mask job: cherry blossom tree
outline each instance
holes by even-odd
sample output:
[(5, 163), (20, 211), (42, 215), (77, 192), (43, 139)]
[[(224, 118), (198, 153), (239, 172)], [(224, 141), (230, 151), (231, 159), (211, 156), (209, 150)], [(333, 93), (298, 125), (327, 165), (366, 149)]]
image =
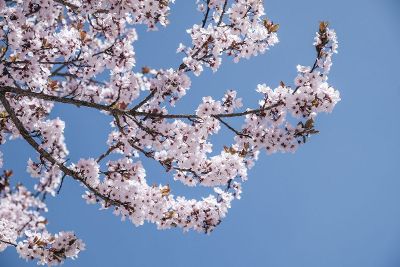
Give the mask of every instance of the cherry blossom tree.
[[(260, 153), (293, 152), (313, 134), (318, 133), (313, 123), (318, 113), (331, 111), (340, 99), (339, 92), (327, 83), (333, 53), (337, 51), (336, 33), (321, 21), (314, 42), (317, 57), (311, 66), (297, 66), (298, 74), (292, 87), (282, 82), (274, 90), (264, 84), (256, 85), (260, 100), (251, 107), (244, 108), (236, 91), (228, 90), (219, 101), (207, 95), (199, 105), (186, 113), (174, 113), (174, 107), (191, 86), (191, 81), (208, 68), (215, 72), (221, 67), (222, 59), (236, 62), (264, 53), (278, 42), (277, 32), (279, 27), (265, 16), (262, 0), (197, 0), (200, 21), (187, 30), (192, 40), (191, 44), (179, 44), (176, 52), (184, 58), (179, 66), (166, 69), (136, 68), (134, 43), (137, 39), (136, 25), (143, 24), (151, 31), (168, 25), (168, 15), (174, 0), (0, 0), (0, 138), (1, 144), (20, 138), (26, 141), (37, 155), (27, 160), (27, 171), (36, 182), (31, 190), (14, 180), (11, 170), (4, 170), (0, 178), (0, 251), (13, 246), (23, 259), (37, 260), (39, 264), (58, 265), (68, 258), (75, 258), (86, 246), (73, 232), (48, 233), (47, 228), (45, 195), (57, 196), (65, 179), (72, 179), (84, 186), (86, 191), (83, 196), (87, 203), (100, 205), (102, 209), (112, 209), (116, 215), (129, 220), (137, 226), (147, 222), (154, 223), (158, 229), (181, 228), (185, 231), (211, 232), (227, 214), (233, 200), (240, 199), (242, 182), (247, 180), (247, 172), (256, 162)], [(61, 118), (49, 119), (55, 104), (72, 105), (98, 110), (111, 118), (112, 123), (103, 154), (73, 162), (67, 159), (69, 152), (63, 136), (65, 125)], [(211, 187), (214, 193), (201, 199), (192, 199), (173, 195), (167, 182), (159, 185), (149, 185), (140, 158), (148, 158), (160, 164), (173, 179), (189, 186)], [(218, 133), (224, 126), (235, 137), (220, 151), (215, 151), (209, 137)], [(232, 126), (231, 119), (243, 120), (241, 129)]]

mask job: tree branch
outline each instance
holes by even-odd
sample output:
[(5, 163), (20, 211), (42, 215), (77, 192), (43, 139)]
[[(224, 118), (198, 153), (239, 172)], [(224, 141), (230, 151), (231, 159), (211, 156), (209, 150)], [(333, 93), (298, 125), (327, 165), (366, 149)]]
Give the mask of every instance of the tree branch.
[(217, 119), (218, 120), (230, 130), (234, 132), (236, 135), (240, 136), (244, 136), (250, 138), (251, 138), (251, 136), (247, 134), (242, 133), (235, 129), (219, 117), (217, 116), (211, 116)]
[(95, 161), (98, 163), (104, 159), (105, 158), (121, 144), (119, 143), (116, 144), (110, 147), (109, 148), (106, 152), (99, 156), (97, 160)]
[(202, 23), (202, 28), (204, 28), (206, 24), (208, 17), (210, 9), (209, 6), (210, 0), (207, 0), (206, 5), (207, 5), (207, 9), (203, 20)]
[(7, 243), (5, 244), (11, 245), (15, 247), (17, 247), (17, 244), (7, 241), (3, 240), (0, 239), (0, 242)]
[(220, 25), (222, 22), (223, 18), (225, 14), (228, 1), (229, 0), (225, 0), (223, 7), (223, 9), (220, 16), (219, 20), (217, 24), (217, 26), (221, 26)]
[[(0, 88), (4, 92), (9, 92), (17, 94), (17, 95), (34, 97), (40, 99), (44, 100), (57, 102), (61, 103), (72, 104), (79, 107), (83, 106), (109, 112), (112, 114), (121, 115), (144, 116), (152, 118), (177, 119), (181, 118), (184, 119), (199, 119), (200, 117), (195, 114), (167, 114), (157, 113), (138, 111), (132, 109), (128, 111), (109, 106), (87, 101), (72, 99), (74, 98), (68, 98), (50, 95), (42, 93), (38, 93), (14, 87), (6, 86)], [(226, 118), (239, 117), (251, 114), (258, 114), (262, 112), (266, 111), (284, 104), (284, 102), (278, 102), (270, 106), (264, 108), (254, 109), (250, 109), (246, 111), (242, 112), (232, 113), (227, 113), (213, 114), (212, 116), (216, 118)]]
[(4, 94), (4, 92), (0, 92), (0, 100), (4, 107), (7, 113), (9, 114), (12, 121), (22, 136), (31, 147), (35, 150), (45, 159), (54, 165), (58, 166), (63, 173), (71, 177), (76, 180), (80, 181), (86, 188), (98, 197), (102, 199), (107, 203), (117, 206), (122, 206), (131, 211), (134, 211), (134, 208), (129, 206), (128, 203), (124, 203), (118, 200), (113, 200), (108, 197), (103, 195), (94, 188), (87, 183), (85, 178), (81, 177), (80, 174), (75, 171), (70, 169), (63, 164), (54, 159), (52, 155), (40, 146), (30, 135), (23, 125), (10, 105)]

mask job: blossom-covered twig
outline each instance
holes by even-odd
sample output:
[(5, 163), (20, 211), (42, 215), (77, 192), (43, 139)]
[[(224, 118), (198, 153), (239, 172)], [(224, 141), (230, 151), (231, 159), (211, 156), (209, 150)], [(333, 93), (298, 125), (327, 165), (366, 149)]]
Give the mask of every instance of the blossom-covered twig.
[[(31, 192), (16, 181), (14, 189), (10, 184), (11, 171), (5, 171), (0, 179), (0, 250), (13, 245), (23, 259), (37, 259), (40, 264), (54, 265), (75, 257), (84, 249), (84, 243), (71, 232), (63, 232), (53, 235), (46, 231), (47, 220), (41, 215), (47, 211), (44, 201), (46, 196), (58, 196), (65, 178), (69, 177), (82, 184), (86, 191), (83, 197), (89, 204), (99, 204), (103, 209), (112, 208), (115, 214), (137, 225), (147, 222), (154, 223), (158, 229), (179, 228), (209, 233), (219, 224), (226, 215), (233, 199), (240, 199), (241, 183), (247, 180), (247, 172), (256, 163), (260, 153), (293, 152), (313, 134), (319, 133), (315, 127), (317, 114), (323, 112), (331, 112), (340, 99), (339, 92), (328, 84), (328, 75), (337, 46), (336, 34), (325, 22), (321, 22), (314, 43), (317, 55), (313, 66), (297, 66), (298, 74), (292, 87), (282, 82), (275, 90), (262, 83), (256, 86), (261, 99), (251, 107), (243, 107), (242, 100), (234, 90), (227, 90), (219, 101), (207, 95), (197, 107), (182, 113), (173, 113), (174, 106), (190, 89), (193, 75), (201, 75), (205, 69), (218, 70), (225, 55), (235, 62), (264, 53), (278, 42), (277, 33), (279, 25), (266, 18), (262, 0), (196, 0), (198, 9), (203, 15), (202, 20), (187, 30), (192, 44), (180, 44), (176, 52), (184, 54), (179, 68), (155, 69), (146, 66), (137, 72), (134, 44), (137, 39), (136, 24), (146, 24), (149, 30), (156, 30), (158, 26), (167, 26), (172, 0), (141, 0), (111, 1), (65, 0), (27, 1), (0, 1), (0, 144), (19, 138), (24, 139), (36, 152), (36, 158), (28, 158), (27, 171), (37, 181)], [(55, 104), (63, 104), (89, 108), (106, 114), (112, 122), (104, 152), (96, 157), (81, 158), (76, 162), (70, 162), (64, 136), (65, 122), (50, 115)], [(188, 199), (183, 196), (175, 196), (168, 182), (153, 186), (147, 183), (145, 167), (140, 160), (141, 156), (156, 161), (164, 167), (166, 175), (188, 186), (201, 186), (213, 188), (212, 194), (199, 199)], [(213, 145), (211, 136), (219, 133), (222, 126), (226, 127), (233, 136), (233, 141), (222, 148)], [(241, 128), (232, 126), (241, 120)], [(0, 153), (0, 168), (4, 162)]]

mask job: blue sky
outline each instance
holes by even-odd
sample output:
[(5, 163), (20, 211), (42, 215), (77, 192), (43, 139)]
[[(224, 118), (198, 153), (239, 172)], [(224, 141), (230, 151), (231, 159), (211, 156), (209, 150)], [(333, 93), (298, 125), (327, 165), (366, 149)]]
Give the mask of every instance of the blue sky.
[[(394, 0), (319, 1), (315, 0), (291, 1), (265, 0), (267, 16), (281, 25), (279, 32), (280, 43), (266, 54), (237, 64), (225, 59), (219, 71), (214, 74), (208, 71), (198, 78), (194, 78), (188, 95), (179, 106), (177, 110), (191, 110), (205, 94), (220, 98), (226, 89), (237, 89), (247, 105), (255, 105), (257, 95), (254, 90), (258, 83), (266, 83), (272, 87), (277, 86), (281, 80), (291, 84), (296, 74), (296, 64), (312, 64), (314, 59), (313, 38), (319, 21), (326, 20), (336, 29), (340, 43), (339, 54), (335, 56), (329, 82), (341, 91), (342, 100), (332, 114), (319, 116), (316, 124), (321, 133), (315, 136), (294, 154), (263, 155), (249, 175), (249, 181), (245, 183), (242, 200), (234, 202), (227, 219), (210, 235), (191, 233), (183, 234), (180, 230), (158, 231), (151, 223), (138, 228), (127, 222), (122, 222), (108, 211), (99, 211), (97, 206), (87, 205), (81, 198), (83, 188), (71, 179), (65, 181), (60, 197), (48, 199), (50, 231), (73, 230), (87, 243), (87, 248), (76, 261), (67, 261), (64, 266), (94, 266), (98, 267), (121, 266), (193, 266), (199, 266), (344, 267), (400, 267), (400, 143), (399, 139), (400, 57), (400, 1)], [(172, 10), (170, 26), (158, 32), (146, 33), (141, 27), (136, 45), (138, 67), (146, 65), (156, 68), (176, 67), (182, 57), (174, 53), (179, 42), (189, 40), (184, 30), (201, 19), (201, 14), (195, 11), (195, 0), (177, 0)], [(59, 116), (66, 121), (66, 139), (72, 160), (102, 153), (109, 128), (109, 118), (91, 110), (57, 106), (54, 116)], [(29, 184), (31, 179), (25, 171), (27, 158), (33, 151), (21, 141), (13, 141), (4, 146), (5, 167), (15, 169), (15, 176)], [(0, 267), (37, 266), (19, 259), (14, 250), (10, 248), (0, 255)], [(147, 171), (152, 180), (165, 183), (169, 178), (155, 164), (150, 164)], [(230, 132), (224, 131), (214, 140), (220, 145), (232, 142)], [(186, 190), (178, 186), (175, 192), (191, 193)]]

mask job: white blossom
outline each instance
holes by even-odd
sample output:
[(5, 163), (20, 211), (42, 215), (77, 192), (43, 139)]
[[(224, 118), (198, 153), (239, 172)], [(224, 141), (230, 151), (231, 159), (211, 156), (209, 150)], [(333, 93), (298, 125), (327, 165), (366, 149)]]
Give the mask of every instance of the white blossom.
[[(293, 87), (281, 82), (276, 88), (263, 84), (255, 85), (258, 99), (251, 107), (244, 107), (242, 99), (235, 90), (228, 90), (219, 98), (205, 95), (197, 106), (187, 113), (175, 113), (174, 108), (191, 87), (193, 75), (198, 76), (205, 70), (217, 71), (222, 65), (223, 58), (230, 57), (235, 62), (262, 54), (278, 43), (277, 33), (279, 25), (266, 18), (262, 0), (224, 0), (196, 1), (198, 10), (204, 14), (203, 20), (189, 28), (190, 44), (179, 43), (176, 53), (183, 53), (181, 64), (175, 68), (156, 69), (144, 66), (138, 71), (134, 46), (139, 37), (135, 26), (143, 23), (150, 31), (169, 24), (168, 16), (174, 0), (115, 0), (105, 1), (73, 0), (69, 1), (31, 0), (0, 1), (0, 42), (6, 46), (0, 46), (0, 144), (22, 138), (38, 153), (27, 160), (27, 172), (35, 181), (32, 191), (10, 178), (13, 172), (5, 169), (0, 177), (0, 251), (13, 246), (22, 258), (50, 266), (60, 264), (67, 258), (75, 259), (86, 246), (73, 232), (65, 231), (54, 234), (47, 232), (46, 206), (44, 202), (47, 195), (56, 196), (62, 189), (64, 179), (74, 179), (84, 187), (83, 199), (89, 204), (99, 205), (100, 209), (110, 209), (123, 220), (130, 220), (136, 227), (151, 222), (159, 229), (180, 228), (184, 231), (212, 232), (226, 216), (234, 200), (242, 198), (242, 185), (248, 178), (248, 170), (254, 166), (262, 151), (268, 154), (294, 152), (314, 134), (318, 133), (316, 123), (319, 113), (330, 113), (340, 100), (340, 93), (327, 82), (333, 55), (337, 53), (338, 45), (336, 34), (325, 22), (321, 22), (314, 43), (317, 54), (314, 65), (298, 65)], [(61, 118), (52, 115), (55, 104), (73, 105), (97, 110), (110, 118), (110, 128), (104, 153), (71, 161), (64, 133), (67, 126)], [(171, 180), (193, 187), (200, 186), (210, 188), (211, 193), (194, 200), (175, 193)], [(153, 184), (148, 183), (143, 158), (151, 159), (164, 169), (161, 182)], [(216, 146), (212, 136), (220, 133), (224, 127), (234, 135), (233, 142), (226, 141), (223, 148)], [(3, 168), (3, 155), (0, 151), (0, 168)]]

